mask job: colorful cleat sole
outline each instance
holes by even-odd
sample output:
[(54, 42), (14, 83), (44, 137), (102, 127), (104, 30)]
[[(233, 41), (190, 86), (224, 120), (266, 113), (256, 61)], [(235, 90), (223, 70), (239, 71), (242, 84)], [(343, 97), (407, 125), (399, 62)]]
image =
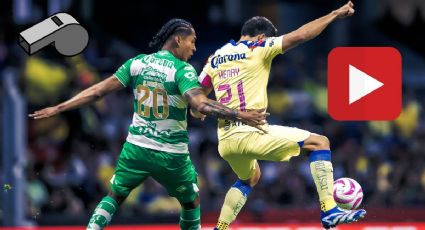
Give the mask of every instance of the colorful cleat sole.
[(361, 219), (366, 215), (366, 211), (362, 209), (356, 210), (345, 210), (338, 207), (336, 207), (326, 212), (321, 212), (321, 218), (322, 226), (326, 229), (334, 228), (335, 227), (340, 224), (356, 222)]

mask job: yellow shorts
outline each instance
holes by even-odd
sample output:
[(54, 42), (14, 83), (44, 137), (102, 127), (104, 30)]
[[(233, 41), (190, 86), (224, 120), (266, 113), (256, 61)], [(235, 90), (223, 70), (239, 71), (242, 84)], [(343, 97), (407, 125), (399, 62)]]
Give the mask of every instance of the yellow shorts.
[(306, 139), (310, 136), (310, 132), (308, 131), (292, 127), (272, 125), (265, 128), (268, 132), (267, 134), (260, 132), (245, 132), (235, 133), (228, 137), (219, 141), (218, 149), (221, 156), (224, 159), (228, 162), (233, 170), (241, 180), (249, 179), (255, 171), (256, 160), (281, 161), (289, 161), (291, 157), (300, 155), (300, 149), (298, 142), (304, 141)]

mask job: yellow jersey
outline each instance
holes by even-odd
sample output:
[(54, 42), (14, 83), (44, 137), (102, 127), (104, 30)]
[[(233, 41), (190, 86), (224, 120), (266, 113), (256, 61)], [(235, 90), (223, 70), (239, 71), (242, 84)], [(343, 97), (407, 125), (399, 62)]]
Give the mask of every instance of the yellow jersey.
[[(272, 62), (273, 58), (282, 53), (282, 36), (278, 37), (271, 37), (261, 40), (255, 42), (251, 41), (241, 41), (237, 43), (232, 40), (217, 50), (214, 54), (210, 56), (198, 79), (202, 86), (214, 89), (217, 101), (230, 108), (244, 111), (251, 109), (266, 109), (268, 104), (267, 91), (267, 85)], [(218, 124), (218, 134), (219, 140), (228, 137), (233, 133), (240, 132), (258, 131), (258, 129), (245, 125), (240, 122), (236, 122), (228, 120), (219, 119)]]

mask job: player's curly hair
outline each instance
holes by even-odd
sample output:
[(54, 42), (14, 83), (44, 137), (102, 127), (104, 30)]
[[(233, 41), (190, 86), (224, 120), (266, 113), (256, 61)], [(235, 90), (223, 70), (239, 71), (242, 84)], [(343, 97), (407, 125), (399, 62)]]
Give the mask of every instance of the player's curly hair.
[(161, 49), (162, 47), (168, 39), (170, 37), (175, 34), (180, 34), (186, 36), (190, 34), (191, 34), (194, 29), (191, 23), (183, 19), (173, 18), (163, 25), (157, 34), (153, 37), (151, 42), (150, 42), (148, 47)]
[(272, 37), (277, 35), (277, 30), (271, 21), (265, 17), (259, 16), (255, 16), (246, 21), (242, 27), (241, 34), (243, 36), (247, 35), (253, 37), (263, 33), (268, 37)]

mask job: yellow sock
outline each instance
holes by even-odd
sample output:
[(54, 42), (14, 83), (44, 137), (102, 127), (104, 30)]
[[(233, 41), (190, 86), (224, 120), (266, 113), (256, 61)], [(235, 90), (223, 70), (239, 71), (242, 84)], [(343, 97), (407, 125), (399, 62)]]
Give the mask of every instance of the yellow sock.
[(334, 183), (333, 174), (333, 170), (332, 163), (329, 161), (318, 160), (320, 161), (314, 161), (310, 163), (310, 167), (311, 171), (316, 187), (319, 197), (322, 212), (323, 211), (327, 211), (335, 207), (336, 203), (333, 197), (333, 181)]
[(231, 188), (230, 188), (225, 197), (224, 203), (222, 207), (218, 222), (216, 226), (218, 230), (227, 230), (229, 225), (236, 219), (236, 217), (244, 205), (247, 199), (240, 190), (233, 187)]
[(227, 230), (229, 225), (228, 223), (225, 223), (221, 221), (218, 221), (216, 228), (219, 230)]

